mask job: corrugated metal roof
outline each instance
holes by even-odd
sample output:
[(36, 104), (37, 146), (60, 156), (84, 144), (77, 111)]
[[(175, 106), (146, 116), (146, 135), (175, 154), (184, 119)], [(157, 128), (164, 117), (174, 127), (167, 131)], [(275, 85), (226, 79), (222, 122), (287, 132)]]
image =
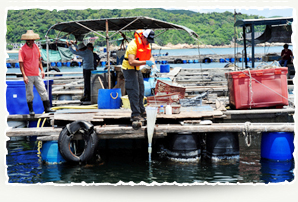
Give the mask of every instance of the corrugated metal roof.
[(188, 32), (192, 37), (196, 38), (200, 37), (194, 31), (186, 27), (179, 25), (174, 24), (152, 18), (141, 16), (135, 17), (111, 18), (98, 19), (88, 20), (73, 21), (65, 22), (58, 23), (49, 28), (46, 34), (46, 37), (50, 30), (56, 30), (67, 33), (72, 34), (78, 39), (82, 40), (85, 35), (91, 32), (91, 30), (98, 32), (106, 32), (106, 21), (108, 21), (108, 26), (109, 32), (116, 32), (120, 30), (121, 32), (130, 31), (134, 31), (140, 29), (166, 30), (169, 29), (184, 30)]
[(283, 17), (281, 18), (274, 18), (256, 19), (251, 19), (237, 20), (234, 26), (238, 26), (240, 27), (247, 26), (252, 24), (257, 25), (273, 25), (288, 24), (288, 23), (293, 21), (293, 18), (291, 17)]

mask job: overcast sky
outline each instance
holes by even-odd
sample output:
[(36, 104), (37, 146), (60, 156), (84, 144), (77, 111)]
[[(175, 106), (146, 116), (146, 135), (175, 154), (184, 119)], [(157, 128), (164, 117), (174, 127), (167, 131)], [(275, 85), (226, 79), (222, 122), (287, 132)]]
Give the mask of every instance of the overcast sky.
[[(293, 9), (291, 8), (272, 9), (267, 9), (236, 9), (237, 14), (239, 12), (244, 14), (253, 15), (258, 15), (266, 17), (276, 16), (289, 17), (293, 17)], [(228, 11), (234, 13), (234, 9), (189, 9), (196, 12), (204, 13), (213, 12), (223, 12)]]

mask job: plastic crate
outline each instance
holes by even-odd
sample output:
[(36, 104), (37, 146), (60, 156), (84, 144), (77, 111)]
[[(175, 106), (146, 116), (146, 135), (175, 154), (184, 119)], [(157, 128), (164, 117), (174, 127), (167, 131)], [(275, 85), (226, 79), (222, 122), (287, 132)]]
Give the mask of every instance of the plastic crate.
[(281, 107), (288, 104), (287, 76), (287, 67), (279, 67), (281, 68), (265, 69), (261, 69), (240, 71), (234, 72), (225, 73), (228, 83), (229, 97), (230, 107), (234, 109), (239, 109), (260, 108), (277, 106)]
[(175, 93), (179, 93), (179, 99), (183, 99), (185, 96), (185, 92), (186, 88), (178, 86), (173, 85), (169, 82), (166, 82), (161, 80), (157, 80), (157, 82), (155, 88), (155, 95), (159, 93), (164, 93), (168, 94)]
[(177, 92), (175, 93), (171, 93), (163, 95), (159, 95), (151, 96), (147, 97), (147, 103), (149, 104), (153, 104), (164, 105), (171, 104), (175, 102), (178, 102), (179, 100), (179, 95), (181, 95)]

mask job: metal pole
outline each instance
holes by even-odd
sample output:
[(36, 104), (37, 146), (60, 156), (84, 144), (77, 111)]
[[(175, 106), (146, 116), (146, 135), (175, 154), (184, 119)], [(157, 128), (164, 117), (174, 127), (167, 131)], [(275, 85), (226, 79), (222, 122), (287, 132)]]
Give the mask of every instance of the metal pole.
[(247, 58), (246, 43), (246, 29), (245, 31), (246, 27), (244, 25), (243, 28), (243, 37), (244, 47), (244, 51), (245, 59), (244, 57), (245, 63), (245, 69), (247, 66)]
[(47, 80), (48, 78), (47, 83), (47, 88), (48, 100), (50, 100), (49, 95), (50, 97), (49, 91), (50, 87), (49, 86), (49, 61), (50, 63), (49, 59), (50, 61), (49, 56), (49, 39), (47, 35), (46, 38), (46, 44), (47, 58)]
[(252, 24), (251, 28), (252, 26), (252, 31), (251, 29), (252, 33), (252, 68), (256, 67), (255, 66), (254, 61), (255, 63), (255, 56), (254, 51), (255, 53), (254, 48), (254, 24)]
[(108, 27), (108, 20), (106, 20), (106, 37), (107, 53), (107, 57), (108, 73), (108, 88), (111, 89), (111, 85), (110, 72), (110, 63), (109, 48), (109, 42)]

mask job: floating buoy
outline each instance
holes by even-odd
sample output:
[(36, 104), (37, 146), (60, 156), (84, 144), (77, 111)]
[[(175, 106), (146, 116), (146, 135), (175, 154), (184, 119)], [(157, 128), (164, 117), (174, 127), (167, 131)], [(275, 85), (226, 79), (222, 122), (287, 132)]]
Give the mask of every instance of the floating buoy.
[(239, 159), (239, 142), (238, 133), (225, 133), (215, 132), (213, 133), (209, 133), (206, 138), (206, 156), (214, 161)]
[(226, 61), (222, 58), (220, 58), (219, 61), (220, 63), (224, 63)]
[(56, 66), (56, 63), (55, 62), (51, 62), (51, 66), (54, 67)]
[(193, 60), (188, 60), (188, 63), (193, 63)]
[(67, 63), (65, 62), (62, 63), (63, 66), (67, 66)]
[(101, 64), (102, 68), (103, 67), (106, 65), (106, 61), (102, 61)]
[(62, 65), (62, 63), (61, 62), (57, 62), (57, 67), (61, 67)]
[(186, 64), (187, 62), (187, 60), (183, 60), (183, 64)]
[(175, 64), (179, 64), (183, 63), (182, 59), (178, 59), (180, 58), (174, 60), (174, 62)]
[(190, 132), (180, 132), (182, 133), (172, 134), (168, 134), (166, 138), (168, 143), (166, 151), (167, 155), (168, 158), (174, 161), (196, 161), (200, 160), (201, 152), (201, 148), (199, 142), (199, 135), (195, 134), (193, 134)]
[(9, 68), (13, 67), (12, 66), (11, 63), (6, 63), (6, 67)]
[(167, 61), (162, 61), (162, 64), (167, 64)]
[(19, 63), (15, 63), (15, 68), (19, 68)]
[(68, 61), (66, 64), (67, 67), (70, 67), (71, 65), (70, 61), (69, 63)]
[(197, 60), (194, 60), (194, 63), (199, 63), (199, 60), (195, 59)]
[(62, 156), (59, 151), (58, 146), (58, 142), (56, 141), (47, 141), (42, 144), (41, 157), (42, 161), (47, 163), (50, 164), (57, 164), (62, 163), (66, 161)]
[(203, 63), (211, 63), (211, 59), (208, 57), (207, 57), (203, 59)]
[(294, 143), (294, 133), (288, 132), (264, 132), (263, 134), (262, 132), (261, 147), (261, 158), (273, 160), (278, 161), (288, 161), (293, 159)]
[(231, 63), (235, 62), (235, 58), (230, 58), (230, 62), (233, 62)]
[(229, 58), (225, 58), (225, 62), (230, 62), (230, 59)]

